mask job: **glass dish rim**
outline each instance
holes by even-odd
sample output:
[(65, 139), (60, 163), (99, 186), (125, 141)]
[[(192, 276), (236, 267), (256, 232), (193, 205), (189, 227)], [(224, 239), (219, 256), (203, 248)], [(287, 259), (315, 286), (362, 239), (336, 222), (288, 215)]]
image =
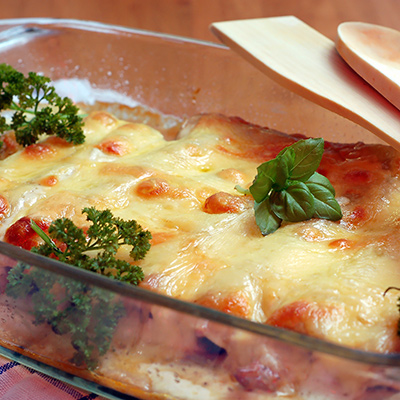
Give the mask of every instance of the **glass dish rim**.
[(192, 38), (184, 36), (148, 30), (101, 22), (89, 20), (84, 20), (69, 18), (56, 18), (40, 17), (36, 18), (32, 17), (30, 18), (22, 18), (0, 19), (0, 27), (10, 25), (14, 25), (15, 27), (32, 24), (35, 25), (54, 25), (60, 28), (69, 28), (87, 31), (92, 31), (101, 33), (116, 34), (116, 32), (123, 33), (127, 33), (172, 40), (200, 45), (208, 47), (212, 47), (229, 50), (227, 46), (219, 43), (201, 39)]
[[(4, 242), (0, 240), (0, 254), (19, 260), (36, 267), (58, 273), (64, 276), (80, 280), (133, 299), (168, 308), (180, 312), (201, 318), (217, 322), (222, 324), (286, 343), (295, 346), (299, 346), (303, 348), (362, 363), (383, 366), (400, 366), (400, 354), (394, 353), (381, 353), (359, 350), (289, 330), (247, 320), (196, 304), (174, 298), (107, 278), (103, 276), (62, 263), (56, 260), (44, 257)], [(51, 26), (55, 29), (72, 29), (110, 34), (129, 34), (169, 40), (225, 50), (230, 49), (222, 44), (175, 35), (87, 20), (46, 18), (14, 18), (12, 19), (0, 19), (0, 28), (5, 26), (20, 27), (27, 25), (26, 32), (34, 26)], [(0, 38), (0, 42), (8, 40), (4, 37)], [(4, 30), (1, 34), (9, 30)]]

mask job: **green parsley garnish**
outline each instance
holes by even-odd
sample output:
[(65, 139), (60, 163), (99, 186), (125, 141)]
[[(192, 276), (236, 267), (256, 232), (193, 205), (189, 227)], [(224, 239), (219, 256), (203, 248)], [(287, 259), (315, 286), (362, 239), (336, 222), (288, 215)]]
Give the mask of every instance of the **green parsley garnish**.
[[(114, 217), (110, 210), (99, 211), (91, 207), (81, 210), (87, 216), (87, 220), (92, 223), (85, 233), (83, 229), (79, 228), (68, 218), (55, 219), (49, 228), (49, 238), (36, 224), (32, 224), (32, 228), (43, 238), (45, 243), (32, 249), (36, 253), (47, 256), (56, 256), (60, 261), (116, 279), (136, 285), (144, 278), (143, 273), (140, 267), (131, 265), (129, 262), (115, 258), (118, 248), (124, 244), (132, 247), (130, 254), (131, 258), (136, 261), (144, 258), (150, 247), (151, 233), (142, 229), (135, 220), (125, 221), (119, 218)], [(65, 250), (63, 251), (55, 245), (55, 241), (65, 244)], [(86, 253), (95, 251), (98, 253), (94, 256), (90, 256)]]
[(242, 192), (250, 193), (253, 197), (256, 222), (263, 235), (268, 235), (278, 229), (283, 221), (295, 222), (307, 220), (314, 217), (332, 220), (339, 220), (342, 216), (340, 207), (335, 198), (335, 190), (327, 178), (316, 172), (321, 161), (324, 149), (324, 142), (322, 138), (301, 140), (282, 150), (276, 158), (262, 164), (257, 169), (257, 174), (248, 191), (238, 188)]
[(78, 109), (67, 96), (62, 98), (55, 92), (55, 88), (49, 84), (49, 78), (30, 71), (27, 77), (9, 65), (2, 63), (0, 67), (0, 111), (10, 110), (14, 112), (11, 119), (11, 123), (7, 124), (5, 116), (0, 116), (0, 133), (10, 130), (15, 131), (16, 141), (23, 146), (27, 146), (36, 142), (42, 134), (55, 135), (75, 144), (83, 144), (85, 137), (82, 128), (83, 124), (82, 117), (78, 115)]
[[(86, 365), (89, 369), (96, 366), (98, 357), (105, 354), (109, 348), (114, 330), (119, 320), (125, 313), (124, 304), (113, 293), (69, 278), (65, 278), (51, 272), (32, 267), (24, 263), (19, 263), (9, 271), (6, 294), (15, 298), (31, 298), (35, 324), (47, 323), (57, 335), (68, 334), (75, 352), (72, 361), (77, 365)], [(134, 260), (142, 259), (150, 248), (151, 234), (133, 220), (127, 221), (114, 217), (109, 210), (99, 211), (92, 207), (83, 209), (83, 213), (87, 214), (87, 220), (92, 223), (86, 232), (76, 226), (67, 218), (58, 219), (51, 224), (48, 235), (33, 223), (32, 227), (44, 240), (43, 244), (31, 250), (41, 255), (57, 257), (60, 261), (116, 279), (136, 285), (143, 279), (143, 272), (140, 267), (132, 265), (126, 261), (116, 259), (115, 256), (119, 247), (125, 245), (132, 247), (130, 254)], [(86, 252), (95, 252), (95, 256), (89, 256)]]

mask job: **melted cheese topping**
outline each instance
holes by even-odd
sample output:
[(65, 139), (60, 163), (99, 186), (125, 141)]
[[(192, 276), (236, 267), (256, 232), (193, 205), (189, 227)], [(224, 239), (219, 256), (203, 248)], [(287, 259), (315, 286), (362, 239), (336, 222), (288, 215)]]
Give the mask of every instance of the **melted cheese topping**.
[[(248, 124), (238, 119), (214, 115), (199, 116), (187, 122), (176, 141), (166, 141), (162, 134), (146, 125), (121, 121), (104, 112), (95, 112), (88, 117), (85, 124), (86, 144), (74, 147), (52, 138), (17, 152), (0, 162), (0, 233), (8, 242), (30, 248), (39, 239), (21, 235), (21, 228), (27, 216), (45, 225), (60, 217), (69, 217), (82, 228), (87, 222), (80, 212), (83, 207), (93, 205), (100, 209), (107, 208), (123, 219), (135, 219), (153, 234), (152, 248), (141, 264), (145, 274), (143, 286), (167, 295), (197, 303), (256, 321), (290, 329), (352, 347), (379, 352), (392, 352), (398, 350), (396, 292), (383, 293), (390, 286), (400, 286), (400, 220), (399, 155), (388, 146), (363, 144), (345, 145), (326, 143), (325, 153), (318, 171), (328, 177), (333, 185), (344, 215), (340, 223), (315, 219), (298, 223), (286, 223), (273, 234), (263, 237), (255, 223), (252, 200), (239, 194), (234, 188), (237, 184), (244, 186), (251, 184), (259, 164), (276, 156), (281, 149), (299, 138)], [(119, 257), (129, 260), (128, 254), (122, 250)]]

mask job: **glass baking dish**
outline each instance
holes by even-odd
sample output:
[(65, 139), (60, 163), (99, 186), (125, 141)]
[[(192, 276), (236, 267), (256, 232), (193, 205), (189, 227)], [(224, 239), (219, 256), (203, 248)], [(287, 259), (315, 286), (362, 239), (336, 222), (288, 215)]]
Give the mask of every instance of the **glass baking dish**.
[[(137, 398), (142, 399), (239, 399), (243, 400), (274, 399), (281, 396), (296, 399), (395, 399), (400, 391), (400, 356), (359, 351), (282, 329), (256, 323), (206, 308), (117, 282), (34, 254), (0, 242), (0, 286), (3, 332), (1, 354), (48, 373), (63, 380), (113, 399)], [(90, 104), (94, 102), (115, 103), (128, 107), (140, 103), (165, 114), (182, 119), (197, 114), (211, 111), (240, 117), (251, 122), (290, 133), (302, 133), (308, 136), (322, 136), (329, 140), (344, 142), (378, 142), (376, 138), (366, 130), (284, 89), (221, 45), (87, 21), (38, 19), (0, 20), (0, 49), (2, 60), (25, 72), (34, 71), (41, 72), (57, 82), (68, 82), (64, 86), (75, 101)], [(105, 299), (124, 308), (110, 347), (129, 351), (129, 362), (116, 360), (106, 354), (100, 357), (100, 363), (89, 369), (81, 367), (77, 359), (60, 350), (63, 345), (62, 336), (48, 328), (38, 327), (26, 315), (29, 305), (12, 301), (4, 295), (4, 283), (10, 268), (22, 264), (46, 280), (54, 279), (81, 287), (85, 293), (95, 293), (94, 299)], [(247, 390), (246, 383), (249, 372), (253, 381), (261, 381), (269, 390)], [(108, 326), (107, 314), (99, 313), (91, 323), (100, 326)], [(28, 331), (37, 338), (31, 342), (20, 330)]]

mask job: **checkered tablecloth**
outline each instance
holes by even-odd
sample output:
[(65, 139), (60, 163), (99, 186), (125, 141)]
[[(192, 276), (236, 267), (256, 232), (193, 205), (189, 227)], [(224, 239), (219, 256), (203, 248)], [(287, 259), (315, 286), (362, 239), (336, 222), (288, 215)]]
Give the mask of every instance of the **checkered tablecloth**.
[(46, 375), (24, 366), (14, 361), (9, 360), (0, 356), (0, 399), (3, 400), (94, 400), (106, 400), (95, 394), (87, 393)]

